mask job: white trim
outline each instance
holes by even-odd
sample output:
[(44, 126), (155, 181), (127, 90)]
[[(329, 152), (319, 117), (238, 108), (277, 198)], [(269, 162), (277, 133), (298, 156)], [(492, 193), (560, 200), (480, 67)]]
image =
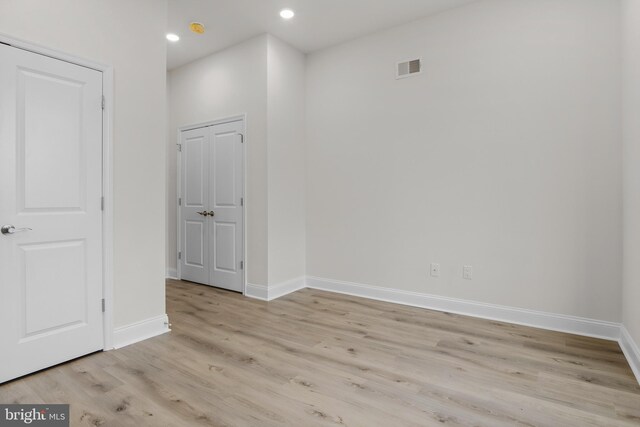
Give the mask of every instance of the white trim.
[(113, 163), (114, 107), (115, 103), (114, 88), (114, 72), (112, 67), (108, 67), (103, 73), (103, 94), (106, 103), (103, 112), (103, 195), (104, 199), (103, 222), (103, 296), (105, 300), (104, 325), (104, 350), (113, 349), (114, 337), (114, 264), (113, 258), (114, 248), (114, 206)]
[(637, 380), (640, 385), (640, 346), (633, 339), (624, 325), (621, 325), (621, 334), (619, 342), (621, 348)]
[(113, 220), (114, 216), (113, 203), (113, 174), (114, 96), (114, 72), (112, 66), (91, 61), (52, 49), (47, 48), (37, 44), (25, 41), (0, 33), (0, 42), (5, 43), (17, 48), (98, 71), (103, 74), (103, 85), (102, 90), (106, 104), (103, 115), (103, 195), (105, 203), (103, 214), (103, 297), (105, 301), (105, 312), (103, 316), (104, 340), (103, 349), (108, 350), (113, 348), (114, 337), (113, 306)]
[(268, 300), (270, 301), (284, 296), (302, 289), (306, 288), (306, 279), (304, 276), (281, 283), (275, 285), (269, 286), (268, 291)]
[(307, 287), (317, 289), (417, 307), (499, 321), (533, 327), (617, 341), (620, 335), (620, 325), (616, 323), (518, 308), (497, 305), (432, 295), (341, 281), (312, 277), (307, 277)]
[(248, 284), (246, 288), (245, 296), (265, 301), (272, 301), (299, 290), (306, 288), (306, 278), (302, 276), (291, 280), (270, 286), (264, 285)]
[[(242, 233), (243, 247), (243, 294), (247, 295), (247, 290), (249, 286), (248, 281), (247, 267), (248, 261), (247, 256), (248, 252), (247, 237), (247, 214), (248, 210), (247, 195), (247, 178), (248, 174), (247, 161), (247, 146), (248, 142), (247, 127), (247, 114), (243, 113), (206, 122), (178, 127), (177, 134), (177, 144), (181, 144), (181, 136), (182, 132), (190, 130), (213, 126), (226, 123), (230, 123), (238, 121), (242, 122), (243, 152), (243, 217), (243, 229)], [(177, 160), (177, 197), (181, 199), (182, 169), (182, 153), (178, 151)], [(177, 253), (181, 252), (181, 206), (177, 205)], [(181, 259), (176, 259), (177, 265), (175, 278), (179, 280), (182, 278), (181, 273)]]
[(194, 124), (182, 126), (178, 127), (178, 136), (182, 132), (211, 126), (239, 121), (246, 122), (246, 114), (242, 113), (244, 114), (239, 114), (222, 118), (217, 119), (210, 121)]
[[(176, 203), (176, 238), (176, 268), (178, 281), (182, 278), (181, 273), (181, 260), (180, 256), (181, 248), (181, 210), (182, 206), (179, 202), (182, 196), (181, 192), (182, 178), (182, 152), (178, 151), (176, 158), (177, 163), (176, 174), (176, 183), (177, 187), (176, 192), (177, 199), (173, 201)], [(176, 143), (177, 144), (181, 144), (181, 130), (178, 128)], [(177, 151), (178, 145), (174, 147)]]
[(248, 183), (248, 146), (249, 142), (247, 120), (247, 113), (240, 115), (242, 121), (243, 153), (243, 208), (242, 212), (243, 216), (243, 228), (242, 232), (243, 238), (243, 287), (243, 294), (245, 294), (247, 289), (248, 281), (248, 235), (247, 231), (248, 211), (248, 193), (247, 189)]
[(244, 294), (247, 297), (264, 301), (268, 301), (268, 287), (265, 285), (257, 284), (253, 284), (247, 283)]
[(44, 56), (78, 65), (98, 71), (103, 72), (111, 67), (111, 66), (81, 58), (77, 56), (69, 54), (42, 46), (38, 44), (19, 39), (13, 37), (4, 33), (0, 33), (0, 42), (11, 45), (13, 47), (39, 54)]
[(167, 268), (166, 271), (166, 278), (171, 279), (178, 280), (177, 269), (171, 268)]
[(166, 314), (148, 319), (115, 329), (114, 334), (114, 348), (119, 349), (132, 344), (166, 333), (170, 331), (168, 317)]

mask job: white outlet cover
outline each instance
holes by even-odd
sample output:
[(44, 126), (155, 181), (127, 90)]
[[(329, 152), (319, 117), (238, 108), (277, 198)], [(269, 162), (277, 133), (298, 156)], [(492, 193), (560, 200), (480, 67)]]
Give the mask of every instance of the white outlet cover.
[(432, 278), (433, 277), (439, 277), (440, 275), (440, 264), (436, 263), (432, 263), (430, 269)]
[(469, 280), (471, 280), (473, 277), (473, 267), (469, 265), (465, 265), (463, 268), (463, 278)]

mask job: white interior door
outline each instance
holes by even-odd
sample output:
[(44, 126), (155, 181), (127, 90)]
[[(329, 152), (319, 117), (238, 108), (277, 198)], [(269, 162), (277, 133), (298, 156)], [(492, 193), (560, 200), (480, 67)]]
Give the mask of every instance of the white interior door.
[(210, 235), (210, 285), (241, 292), (243, 289), (243, 150), (241, 133), (242, 127), (242, 122), (238, 121), (210, 127), (210, 144), (209, 157), (210, 173), (209, 177)]
[(181, 139), (182, 148), (181, 163), (182, 170), (181, 207), (181, 246), (180, 250), (181, 278), (187, 280), (235, 291), (242, 292), (244, 279), (244, 237), (243, 196), (244, 156), (242, 131), (244, 126), (243, 121), (235, 121), (182, 132)]
[(102, 73), (97, 71), (4, 45), (0, 45), (0, 222), (3, 227), (0, 239), (0, 383), (103, 348), (102, 283), (102, 214), (101, 210), (102, 180)]
[(182, 279), (204, 284), (209, 284), (209, 248), (208, 237), (210, 224), (208, 220), (208, 183), (209, 169), (207, 163), (209, 147), (209, 128), (200, 128), (182, 132), (181, 139), (182, 154), (181, 159), (182, 163), (181, 168), (183, 172), (181, 195), (181, 233), (182, 241), (180, 257)]

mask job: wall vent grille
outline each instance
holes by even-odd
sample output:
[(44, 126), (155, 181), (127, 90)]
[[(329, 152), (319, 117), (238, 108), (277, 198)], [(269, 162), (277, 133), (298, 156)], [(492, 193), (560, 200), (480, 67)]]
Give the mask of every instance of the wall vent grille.
[(397, 79), (401, 79), (419, 74), (422, 72), (422, 68), (421, 59), (414, 59), (397, 63), (396, 76)]

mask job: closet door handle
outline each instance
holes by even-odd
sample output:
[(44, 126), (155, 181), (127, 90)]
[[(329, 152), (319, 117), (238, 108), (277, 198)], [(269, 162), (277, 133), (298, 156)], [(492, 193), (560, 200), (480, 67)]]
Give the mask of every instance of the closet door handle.
[(203, 212), (197, 212), (197, 214), (207, 217), (205, 216), (208, 216), (208, 213), (205, 211)]
[(23, 228), (16, 228), (12, 225), (3, 225), (0, 230), (2, 234), (9, 235), (21, 232), (30, 231), (33, 229), (27, 227)]
[(208, 211), (208, 215), (212, 217), (213, 217), (215, 216), (215, 212), (214, 211), (210, 211), (209, 213)]

